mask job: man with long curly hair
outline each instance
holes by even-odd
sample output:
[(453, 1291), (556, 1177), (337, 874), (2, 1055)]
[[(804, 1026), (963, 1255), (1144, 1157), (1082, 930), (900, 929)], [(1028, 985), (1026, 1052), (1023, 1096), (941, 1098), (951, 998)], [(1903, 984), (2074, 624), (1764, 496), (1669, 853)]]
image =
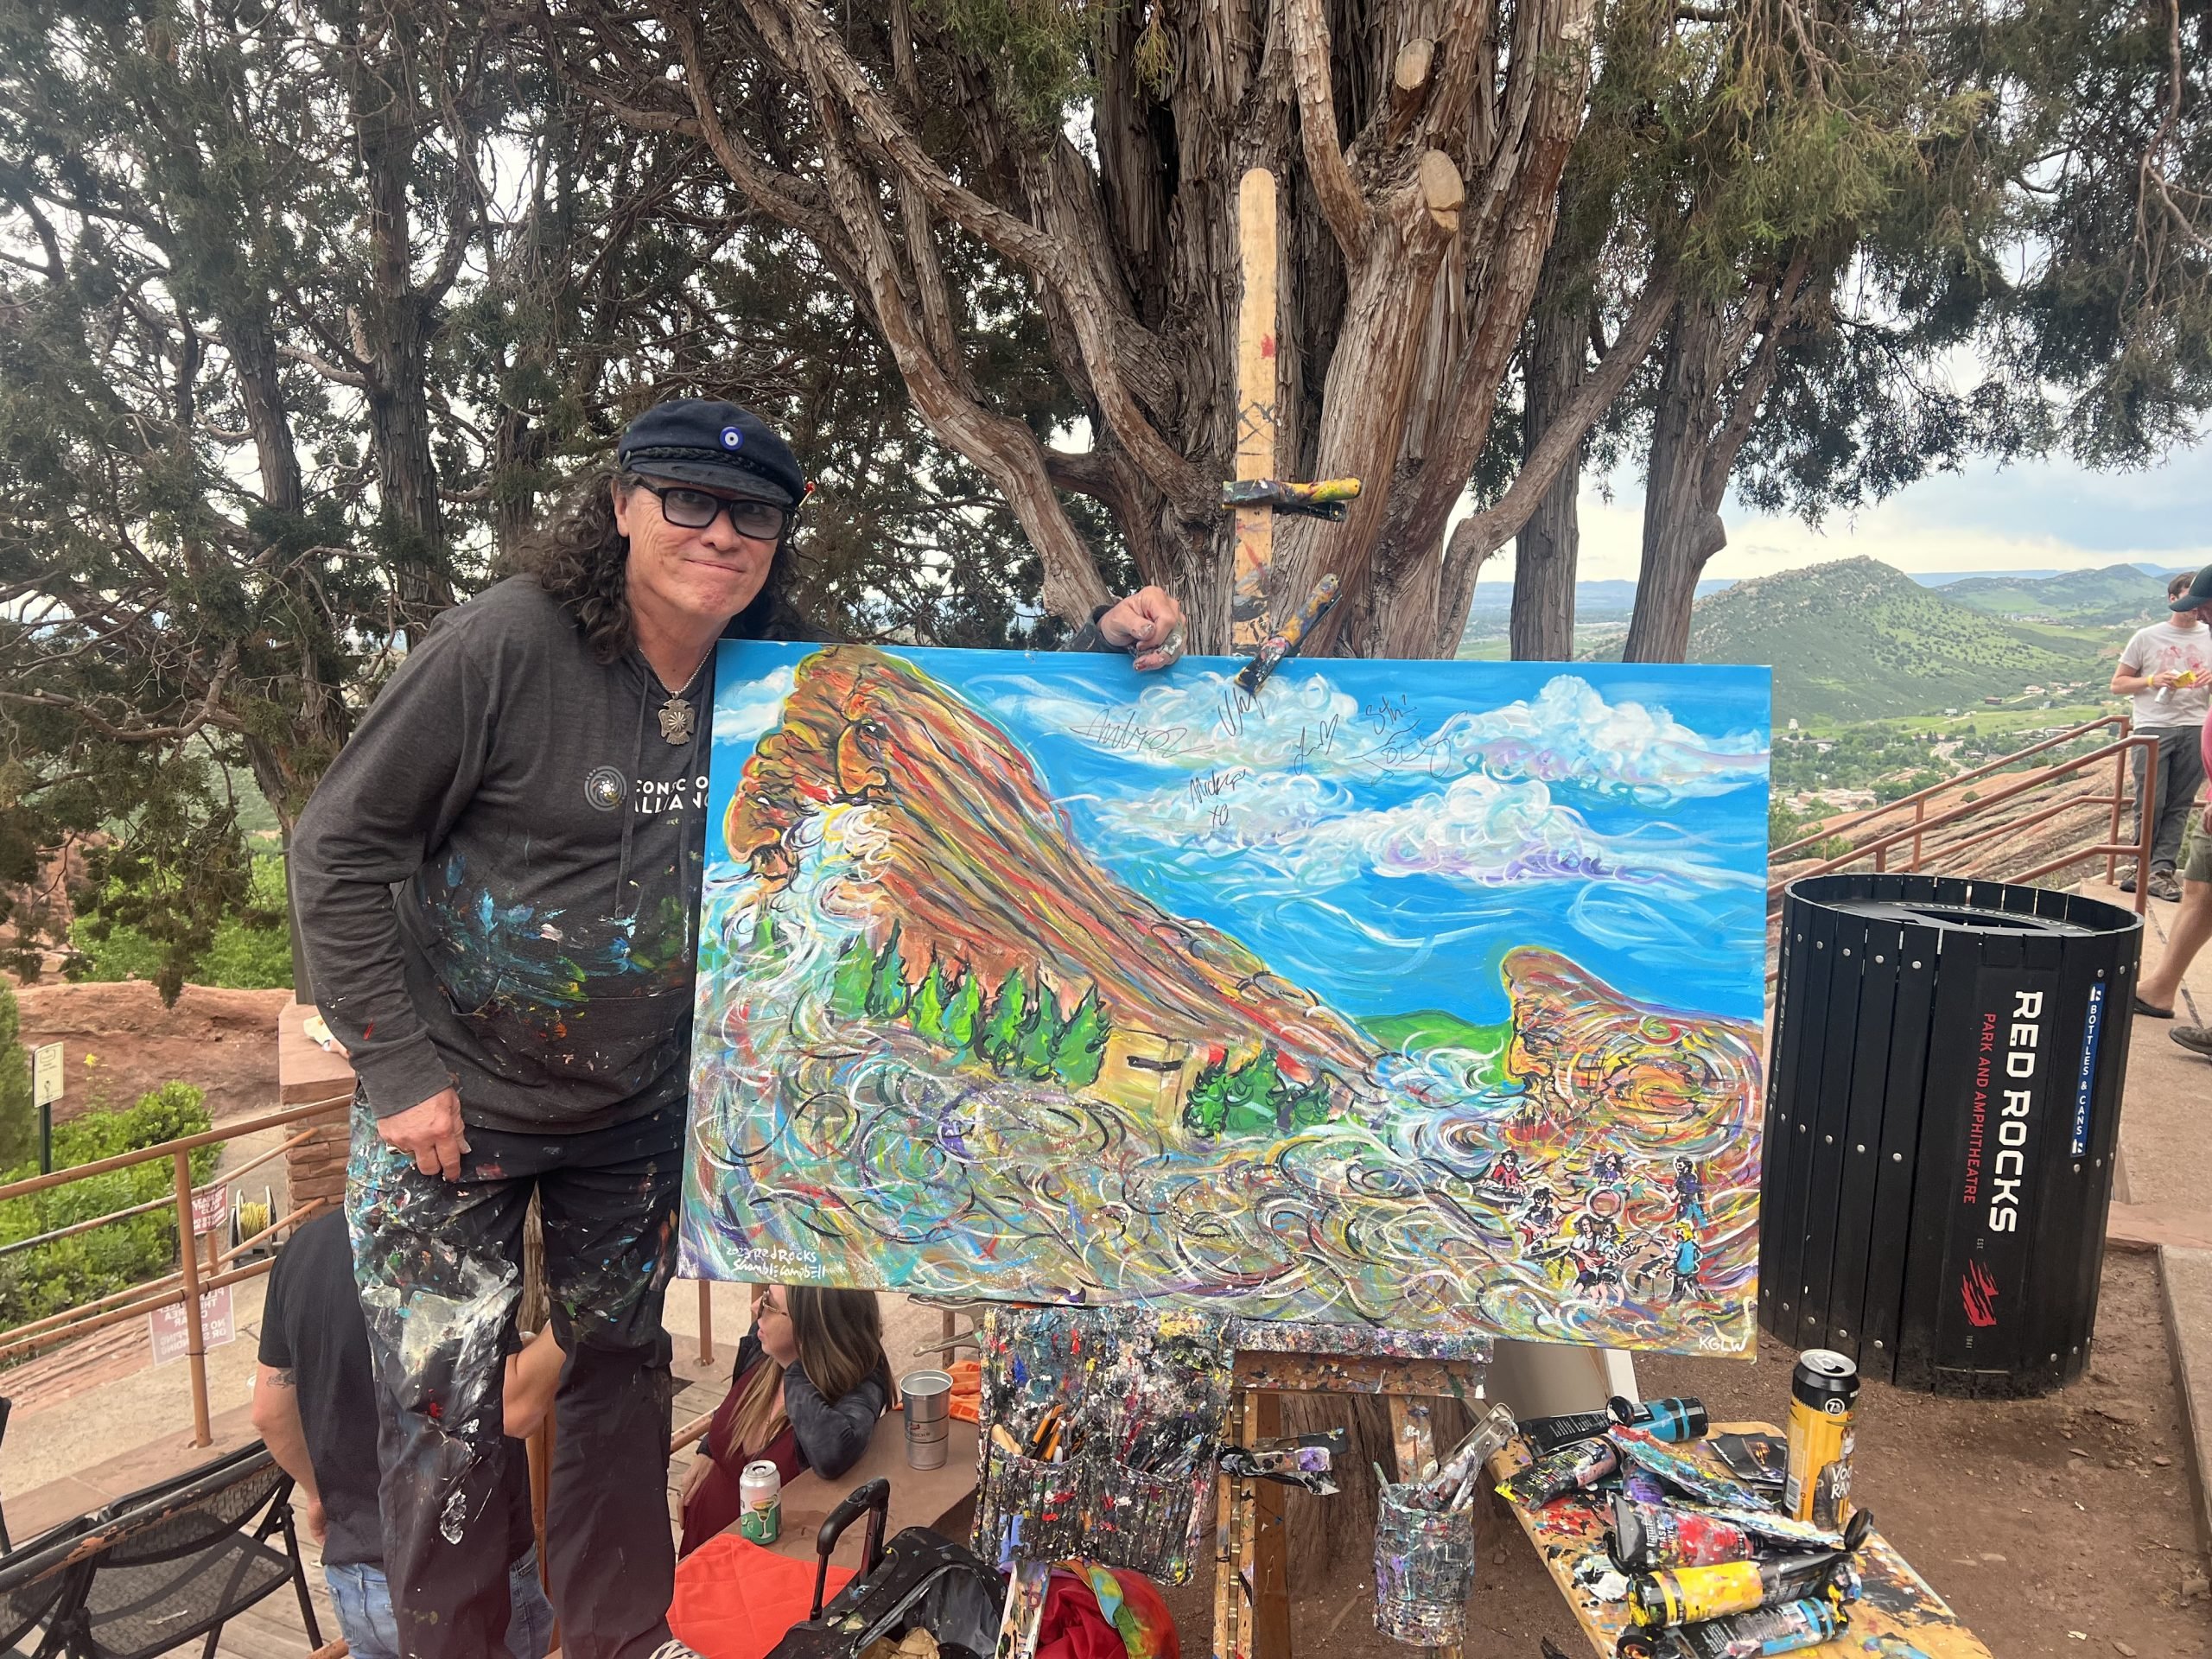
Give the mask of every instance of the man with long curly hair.
[[(721, 638), (808, 638), (786, 593), (792, 526), (808, 486), (791, 448), (757, 416), (730, 404), (682, 398), (648, 410), (623, 435), (614, 466), (588, 475), (525, 549), (523, 571), (448, 613), (414, 647), (324, 779), (295, 834), (290, 866), (317, 1005), (359, 1074), (347, 1203), (358, 1281), (379, 1373), (384, 1550), (404, 1652), (427, 1659), (478, 1659), (499, 1649), (508, 1615), (499, 1380), (519, 1292), (522, 1219), (533, 1191), (540, 1200), (555, 1329), (565, 1352), (548, 1526), (550, 1586), (567, 1654), (600, 1659), (682, 1654), (666, 1626), (675, 1558), (666, 1511), (664, 1287), (672, 1265), (704, 829), (713, 647)], [(1133, 652), (1138, 669), (1162, 668), (1181, 653), (1181, 609), (1150, 588), (1101, 610), (1074, 644)]]

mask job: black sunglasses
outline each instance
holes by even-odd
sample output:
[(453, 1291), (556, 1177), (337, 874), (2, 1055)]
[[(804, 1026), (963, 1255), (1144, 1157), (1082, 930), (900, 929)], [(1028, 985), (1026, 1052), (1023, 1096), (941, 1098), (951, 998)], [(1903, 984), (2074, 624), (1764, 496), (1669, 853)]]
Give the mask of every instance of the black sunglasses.
[(790, 510), (773, 503), (752, 498), (725, 498), (699, 488), (680, 486), (661, 486), (640, 478), (636, 486), (657, 496), (667, 522), (679, 527), (696, 530), (709, 528), (718, 515), (727, 510), (733, 529), (741, 536), (772, 542), (780, 537), (790, 518)]

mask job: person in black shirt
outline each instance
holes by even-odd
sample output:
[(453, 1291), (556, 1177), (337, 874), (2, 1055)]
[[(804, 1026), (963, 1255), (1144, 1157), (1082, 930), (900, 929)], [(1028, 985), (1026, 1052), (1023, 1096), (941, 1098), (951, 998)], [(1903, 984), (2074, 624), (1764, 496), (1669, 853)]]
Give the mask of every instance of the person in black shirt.
[[(398, 1659), (399, 1643), (385, 1567), (378, 1503), (378, 1414), (366, 1325), (356, 1292), (351, 1247), (343, 1215), (334, 1211), (297, 1228), (272, 1267), (267, 1290), (251, 1415), (255, 1426), (305, 1499), (305, 1526), (321, 1548), (324, 1569), (342, 1633), (356, 1659)], [(506, 1511), (512, 1612), (505, 1640), (513, 1659), (542, 1659), (550, 1644), (554, 1613), (538, 1582), (525, 1456), (510, 1443), (499, 1492)], [(550, 1329), (507, 1361), (503, 1404), (507, 1436), (526, 1437), (542, 1420), (556, 1385), (563, 1355)]]

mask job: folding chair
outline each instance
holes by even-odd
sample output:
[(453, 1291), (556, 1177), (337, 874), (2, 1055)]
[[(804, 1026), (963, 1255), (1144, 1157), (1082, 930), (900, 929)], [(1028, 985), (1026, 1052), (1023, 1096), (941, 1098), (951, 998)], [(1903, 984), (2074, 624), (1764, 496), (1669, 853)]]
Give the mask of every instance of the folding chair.
[[(209, 1465), (119, 1500), (103, 1511), (84, 1539), (87, 1579), (79, 1605), (49, 1627), (67, 1638), (57, 1650), (73, 1659), (152, 1659), (204, 1636), (203, 1659), (213, 1659), (224, 1624), (290, 1581), (296, 1591), (309, 1649), (322, 1644), (288, 1501), (293, 1483), (259, 1442)], [(281, 1549), (270, 1541), (281, 1534)]]
[(83, 1557), (82, 1541), (93, 1525), (89, 1516), (70, 1519), (0, 1557), (0, 1659), (48, 1659), (64, 1651), (67, 1631), (91, 1576)]

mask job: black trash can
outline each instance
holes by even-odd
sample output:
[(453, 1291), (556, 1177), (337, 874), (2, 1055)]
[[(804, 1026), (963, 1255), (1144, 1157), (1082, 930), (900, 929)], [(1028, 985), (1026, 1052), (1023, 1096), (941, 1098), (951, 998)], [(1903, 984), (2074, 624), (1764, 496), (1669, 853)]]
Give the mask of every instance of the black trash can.
[(1850, 874), (1802, 878), (1785, 890), (1763, 1167), (1760, 1325), (1792, 1346), (1837, 1349), (1901, 1386), (1948, 1395), (2034, 1395), (2063, 1386), (2084, 1370), (2093, 1334), (2143, 923), (2133, 912), (2075, 895), (2001, 883), (1912, 874)]

